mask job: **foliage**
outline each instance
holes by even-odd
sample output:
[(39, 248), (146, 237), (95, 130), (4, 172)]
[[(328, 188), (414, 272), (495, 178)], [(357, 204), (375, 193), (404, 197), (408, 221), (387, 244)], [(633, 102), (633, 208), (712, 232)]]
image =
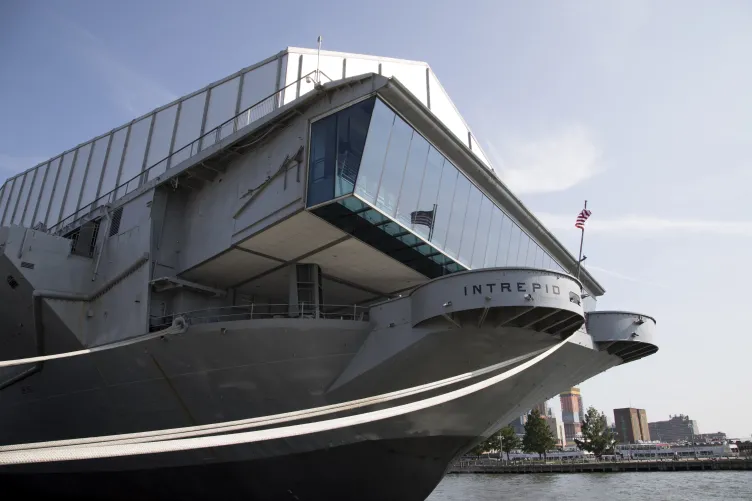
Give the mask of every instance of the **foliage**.
[(613, 434), (608, 426), (606, 417), (604, 413), (600, 413), (592, 406), (588, 408), (581, 427), (582, 435), (582, 440), (575, 439), (576, 444), (579, 449), (591, 452), (598, 458), (614, 449), (615, 439)]
[(515, 432), (513, 427), (507, 426), (502, 428), (498, 434), (501, 443), (499, 445), (501, 450), (506, 453), (507, 459), (509, 462), (509, 453), (513, 450), (518, 449), (522, 447), (522, 442), (519, 438)]
[(545, 420), (536, 408), (527, 415), (527, 421), (525, 424), (525, 434), (523, 440), (523, 448), (526, 452), (533, 453), (537, 453), (545, 459), (547, 451), (554, 449), (556, 445), (556, 439)]

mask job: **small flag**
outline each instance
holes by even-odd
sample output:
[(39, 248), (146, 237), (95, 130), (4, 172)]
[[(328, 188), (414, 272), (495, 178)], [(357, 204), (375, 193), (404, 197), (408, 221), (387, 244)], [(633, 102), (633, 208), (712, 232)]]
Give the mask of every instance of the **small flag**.
[(423, 225), (429, 227), (429, 228), (433, 226), (434, 216), (434, 209), (429, 211), (414, 211), (410, 213), (411, 224), (416, 225)]
[(590, 216), (591, 215), (591, 211), (586, 209), (583, 209), (579, 214), (577, 217), (575, 227), (584, 230), (584, 226), (586, 221)]

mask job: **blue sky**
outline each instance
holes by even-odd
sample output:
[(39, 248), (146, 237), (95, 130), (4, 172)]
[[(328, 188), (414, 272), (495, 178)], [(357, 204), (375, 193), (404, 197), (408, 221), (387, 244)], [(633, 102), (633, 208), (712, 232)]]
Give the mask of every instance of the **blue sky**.
[(752, 435), (749, 371), (745, 365), (752, 350), (752, 334), (747, 316), (751, 285), (752, 203), (748, 197), (752, 180), (752, 71), (748, 61), (752, 40), (752, 4), (730, 0), (712, 5), (701, 1), (484, 2), (404, 1), (358, 2), (136, 1), (51, 1), (7, 0), (0, 5), (0, 176), (6, 177), (289, 46), (314, 47), (317, 35), (323, 35), (326, 49), (428, 61), (477, 136), (501, 177), (574, 253), (580, 238), (572, 223), (585, 198), (593, 212), (584, 243), (589, 269), (608, 289), (597, 309), (632, 309), (657, 317), (661, 351), (653, 357), (609, 371), (581, 384), (585, 403), (606, 411), (630, 405), (646, 409), (650, 421), (683, 412), (698, 420), (701, 432), (723, 431), (739, 437)]

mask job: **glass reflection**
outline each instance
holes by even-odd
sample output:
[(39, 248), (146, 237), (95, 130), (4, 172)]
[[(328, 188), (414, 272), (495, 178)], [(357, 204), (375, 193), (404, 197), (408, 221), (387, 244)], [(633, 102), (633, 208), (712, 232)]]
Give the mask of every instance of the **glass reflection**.
[(496, 266), (498, 249), (500, 241), (503, 218), (503, 213), (491, 202), (491, 212), (487, 246), (484, 260), (481, 266), (488, 268)]
[(376, 100), (374, 107), (361, 163), (359, 170), (355, 192), (359, 197), (371, 203), (375, 203), (384, 162), (385, 155), (388, 147), (392, 128), (396, 114), (380, 100)]
[(446, 242), (444, 246), (445, 252), (450, 256), (456, 258), (459, 254), (464, 218), (467, 208), (471, 185), (469, 181), (465, 176), (460, 174), (458, 176), (453, 200), (450, 211), (451, 212)]
[(485, 198), (475, 186), (471, 184), (470, 187), (467, 205), (462, 231), (459, 254), (459, 258), (460, 262), (470, 265), (473, 255), (475, 245), (480, 213), (480, 208), (483, 198)]
[(442, 171), (440, 185), (436, 204), (434, 208), (434, 225), (433, 232), (430, 236), (429, 240), (439, 248), (444, 248), (444, 245), (448, 231), (451, 213), (451, 209), (454, 196), (455, 188), (459, 174), (457, 170), (449, 161), (445, 161)]
[(504, 214), (502, 218), (501, 231), (499, 239), (499, 247), (496, 259), (496, 266), (508, 266), (509, 252), (514, 225), (510, 218)]
[(445, 159), (436, 149), (430, 146), (427, 157), (425, 169), (419, 194), (419, 198), (415, 214), (411, 214), (412, 229), (423, 238), (430, 241), (432, 237), (432, 233), (437, 207), (437, 198), (442, 175), (442, 170)]
[(478, 218), (477, 230), (474, 237), (475, 241), (473, 254), (471, 264), (471, 268), (480, 268), (484, 267), (485, 257), (489, 247), (489, 241), (492, 236), (490, 230), (492, 215), (493, 214), (491, 200), (481, 194), (480, 212)]
[(389, 216), (393, 217), (396, 211), (396, 207), (411, 141), (414, 131), (402, 118), (396, 117), (392, 130), (390, 140), (385, 159), (376, 201), (376, 206)]
[(307, 205), (312, 206), (340, 196), (352, 193), (363, 155), (367, 132), (374, 101), (369, 99), (312, 123), (311, 129), (311, 140), (309, 164), (308, 194)]
[(418, 200), (420, 195), (429, 149), (428, 142), (416, 132), (413, 136), (402, 182), (396, 215), (396, 219), (405, 227), (410, 227), (415, 222), (421, 222), (421, 215), (416, 212), (418, 209)]

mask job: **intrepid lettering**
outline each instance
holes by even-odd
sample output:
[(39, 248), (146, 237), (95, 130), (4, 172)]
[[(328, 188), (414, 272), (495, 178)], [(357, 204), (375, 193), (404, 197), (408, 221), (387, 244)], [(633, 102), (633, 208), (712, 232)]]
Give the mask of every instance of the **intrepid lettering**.
[(560, 287), (556, 285), (542, 284), (535, 282), (528, 284), (521, 282), (512, 283), (508, 282), (497, 283), (475, 284), (464, 287), (464, 296), (484, 294), (488, 293), (492, 294), (497, 291), (502, 292), (512, 292), (514, 287), (516, 292), (533, 292), (544, 291), (549, 294), (560, 295)]

